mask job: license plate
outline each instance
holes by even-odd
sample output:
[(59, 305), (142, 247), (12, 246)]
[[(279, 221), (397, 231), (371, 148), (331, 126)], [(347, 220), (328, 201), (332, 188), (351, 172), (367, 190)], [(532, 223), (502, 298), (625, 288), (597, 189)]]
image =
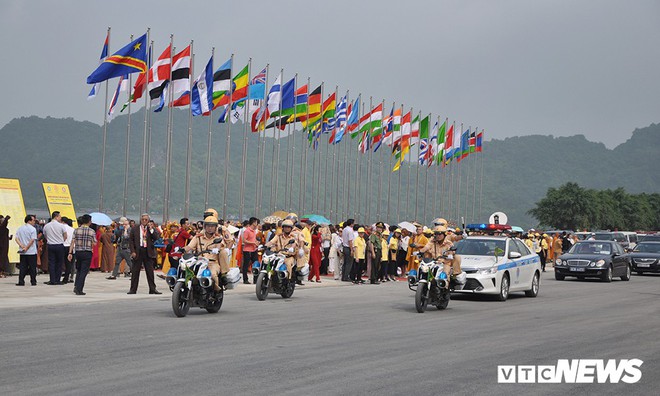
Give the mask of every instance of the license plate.
[(577, 267), (571, 267), (570, 270), (572, 272), (585, 272), (585, 268)]
[(637, 267), (650, 267), (650, 264), (637, 264)]

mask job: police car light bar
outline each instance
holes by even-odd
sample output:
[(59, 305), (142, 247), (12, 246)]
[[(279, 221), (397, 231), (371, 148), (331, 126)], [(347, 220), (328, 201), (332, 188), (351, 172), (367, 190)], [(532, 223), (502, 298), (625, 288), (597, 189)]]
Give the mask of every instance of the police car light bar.
[(465, 228), (472, 230), (493, 231), (498, 231), (510, 230), (511, 226), (507, 225), (497, 224), (488, 224), (482, 223), (480, 224), (468, 224)]

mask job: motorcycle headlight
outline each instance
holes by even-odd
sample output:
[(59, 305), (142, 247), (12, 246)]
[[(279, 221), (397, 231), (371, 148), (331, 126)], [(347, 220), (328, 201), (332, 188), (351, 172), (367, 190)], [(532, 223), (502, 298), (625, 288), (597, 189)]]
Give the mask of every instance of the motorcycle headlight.
[(262, 261), (264, 265), (269, 264), (271, 259), (270, 256), (264, 256), (262, 260)]
[(175, 268), (170, 268), (167, 274), (167, 276), (174, 277), (178, 276), (177, 275), (177, 269)]
[(188, 267), (188, 263), (186, 261), (182, 260), (179, 262), (179, 266), (184, 269), (186, 269)]
[(483, 275), (492, 274), (496, 274), (498, 270), (498, 268), (496, 267), (492, 267), (485, 269), (481, 269), (477, 271), (477, 273)]
[(422, 272), (427, 273), (428, 271), (428, 267), (426, 265), (421, 265), (419, 268), (421, 273)]
[(201, 274), (202, 277), (211, 277), (211, 271), (207, 268), (203, 270)]
[(442, 280), (446, 280), (447, 278), (447, 274), (443, 271), (441, 271), (437, 276), (438, 279)]

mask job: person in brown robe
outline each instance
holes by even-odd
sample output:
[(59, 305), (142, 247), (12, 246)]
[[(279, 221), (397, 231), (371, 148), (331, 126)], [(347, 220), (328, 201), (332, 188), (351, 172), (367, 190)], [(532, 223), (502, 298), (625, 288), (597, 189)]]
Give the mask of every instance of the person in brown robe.
[(101, 264), (101, 272), (110, 272), (113, 270), (115, 259), (115, 250), (114, 246), (112, 242), (112, 233), (109, 228), (105, 228), (101, 235), (99, 239), (102, 245)]
[(8, 256), (9, 250), (9, 242), (11, 238), (7, 225), (10, 218), (10, 216), (4, 216), (0, 215), (0, 277), (6, 277), (9, 273), (9, 260)]

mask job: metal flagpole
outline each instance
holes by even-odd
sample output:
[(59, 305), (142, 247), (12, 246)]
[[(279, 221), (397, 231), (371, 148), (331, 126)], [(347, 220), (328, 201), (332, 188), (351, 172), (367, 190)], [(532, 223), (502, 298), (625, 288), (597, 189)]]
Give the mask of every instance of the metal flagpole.
[(455, 127), (455, 120), (452, 125), (452, 141), (450, 146), (452, 150), (451, 155), (449, 161), (450, 179), (448, 195), (448, 199), (447, 200), (449, 204), (448, 211), (448, 216), (447, 220), (451, 219), (453, 215), (453, 207), (454, 173), (454, 168), (453, 164), (454, 164), (453, 158), (454, 144), (454, 140), (453, 136), (456, 132)]
[(483, 215), (482, 208), (482, 204), (483, 182), (484, 161), (483, 152), (483, 142), (485, 134), (482, 130), (482, 151), (480, 152), (481, 162), (481, 168), (480, 185), (479, 206), (479, 219), (481, 219)]
[[(128, 182), (129, 164), (130, 142), (131, 126), (131, 100), (132, 78), (132, 74), (127, 75), (129, 79), (128, 88), (128, 97), (129, 95), (128, 105), (126, 139), (125, 162), (124, 189), (123, 194), (122, 215), (126, 217), (127, 209)], [(130, 35), (130, 41), (133, 42), (133, 35)]]
[[(211, 156), (212, 140), (212, 120), (213, 106), (211, 106), (209, 117), (208, 133), (207, 150), (206, 176), (205, 183), (205, 191), (204, 210), (209, 207), (210, 181)], [(214, 58), (214, 52), (215, 48), (212, 46), (212, 54), (211, 58)]]
[[(345, 219), (348, 219), (350, 216), (351, 189), (350, 182), (350, 166), (348, 154), (349, 150), (349, 145), (348, 141), (344, 141), (344, 181), (343, 198)], [(344, 134), (350, 133), (348, 127), (348, 120), (349, 116), (348, 112), (349, 98), (349, 91), (347, 91), (347, 118), (345, 127)], [(353, 107), (350, 109), (353, 110)]]
[[(104, 118), (102, 138), (102, 146), (101, 169), (100, 179), (99, 202), (99, 212), (103, 212), (104, 200), (103, 202), (104, 188), (104, 178), (105, 162), (106, 154), (107, 132), (107, 126), (108, 122), (107, 118), (108, 98), (108, 81), (106, 78), (105, 83), (105, 101), (103, 113), (104, 113)], [(108, 48), (107, 50), (109, 55), (110, 49), (110, 35), (111, 27), (108, 27), (107, 32), (108, 44)]]
[(287, 171), (288, 182), (286, 183), (287, 189), (285, 190), (288, 212), (292, 211), (293, 187), (292, 189), (295, 172), (295, 155), (296, 149), (295, 145), (296, 141), (295, 122), (297, 116), (296, 112), (297, 108), (296, 98), (297, 98), (296, 92), (298, 88), (297, 83), (297, 72), (294, 76), (294, 111), (292, 120), (289, 124), (289, 132), (287, 138), (287, 169), (289, 165), (289, 153), (291, 158), (290, 161), (291, 162), (290, 167), (291, 167), (290, 176)]
[[(271, 191), (270, 206), (270, 210), (274, 210), (276, 206), (276, 183), (277, 171), (278, 163), (276, 159), (276, 150), (278, 148), (279, 142), (275, 141), (276, 137), (274, 128), (273, 130), (273, 145), (271, 161), (272, 161), (271, 170)], [(282, 83), (283, 69), (281, 69), (280, 76), (280, 101), (279, 108), (281, 108), (281, 93)], [(274, 120), (273, 124), (276, 129)]]
[[(190, 201), (191, 168), (192, 158), (192, 144), (193, 140), (192, 129), (192, 111), (189, 107), (188, 122), (188, 137), (186, 157), (185, 191), (184, 202), (184, 210), (183, 217), (189, 217)], [(189, 101), (192, 90), (192, 75), (194, 64), (193, 42), (191, 39), (190, 48), (191, 57), (189, 69)]]
[[(431, 137), (428, 137), (427, 152), (425, 160), (429, 163), (424, 167), (425, 171), (425, 179), (424, 183), (426, 188), (424, 189), (425, 193), (422, 199), (424, 203), (423, 210), (422, 219), (423, 217), (423, 222), (426, 222), (427, 207), (429, 199), (428, 198), (428, 170), (431, 163), (430, 157), (429, 153), (432, 153)], [(429, 112), (429, 125), (431, 121), (431, 115)], [(436, 144), (437, 142), (437, 133), (436, 135)]]
[[(152, 130), (151, 100), (148, 100), (148, 129), (146, 155), (146, 165), (145, 188), (145, 211), (149, 213), (150, 203), (150, 176), (151, 172), (150, 168), (151, 162), (151, 152)], [(147, 94), (144, 96), (149, 96), (148, 85), (147, 86)]]
[[(229, 118), (229, 122), (225, 121), (226, 127), (226, 139), (225, 162), (225, 175), (223, 195), (223, 219), (227, 220), (227, 194), (229, 179), (230, 158), (231, 150), (230, 146), (231, 144), (231, 121)], [(228, 106), (227, 108), (228, 114), (231, 114), (233, 89), (230, 87), (230, 93)], [(233, 83), (232, 79), (233, 75), (234, 54), (231, 55), (230, 83), (233, 88)]]
[[(443, 146), (441, 151), (442, 155), (440, 159), (441, 163), (440, 162), (441, 170), (441, 193), (440, 208), (440, 212), (442, 216), (446, 216), (445, 211), (446, 190), (445, 187), (445, 179), (446, 171), (445, 173), (446, 153), (445, 151), (446, 145), (447, 132), (445, 132), (445, 142), (443, 142)], [(448, 117), (445, 121), (445, 125), (446, 131), (448, 126)]]
[(365, 222), (369, 222), (371, 219), (371, 206), (370, 197), (369, 190), (370, 192), (371, 174), (371, 168), (373, 147), (370, 145), (374, 142), (371, 140), (371, 135), (372, 131), (371, 124), (373, 113), (373, 107), (372, 98), (370, 95), (370, 106), (369, 125), (368, 132), (366, 137), (369, 144), (369, 148), (365, 151), (365, 155), (367, 162), (367, 171), (365, 187), (365, 199), (366, 217)]
[[(458, 222), (460, 221), (461, 213), (461, 184), (462, 180), (461, 173), (462, 165), (461, 167), (459, 163), (458, 168), (458, 184), (457, 195), (458, 193), (457, 200), (457, 210), (456, 215), (457, 213), (456, 221)], [(461, 143), (460, 146), (462, 146), (463, 135), (463, 125), (461, 122), (461, 128), (460, 139), (459, 139)], [(462, 147), (461, 148), (461, 152), (460, 154), (462, 158)]]
[[(469, 213), (469, 197), (470, 187), (469, 183), (470, 175), (470, 163), (472, 162), (468, 154), (468, 157), (466, 157), (466, 189), (465, 198), (464, 217), (467, 218)], [(470, 148), (469, 142), (470, 136), (468, 133), (468, 142), (467, 149), (469, 154), (469, 152), (469, 146)], [(470, 126), (468, 130), (468, 132), (472, 130)]]
[[(396, 208), (397, 220), (401, 219), (400, 218), (400, 206), (402, 185), (401, 184), (402, 171), (400, 168), (397, 170), (398, 176), (398, 185), (396, 191)], [(402, 133), (402, 127), (401, 123), (404, 115), (403, 110), (404, 106), (402, 102), (401, 107), (401, 114), (399, 130), (399, 144), (401, 144), (403, 136)]]
[(166, 143), (166, 154), (165, 177), (164, 182), (163, 205), (163, 225), (169, 220), (169, 189), (171, 169), (172, 135), (172, 129), (171, 122), (172, 124), (171, 98), (172, 64), (173, 42), (173, 33), (170, 36), (170, 51), (169, 58), (170, 68), (169, 79), (167, 83), (166, 93), (167, 97), (165, 100), (168, 107)]
[[(285, 174), (285, 184), (284, 194), (283, 207), (290, 211), (290, 206), (288, 200), (288, 192), (290, 184), (290, 168), (291, 146), (291, 125), (287, 123), (287, 131), (286, 135), (287, 141), (286, 157)], [(294, 103), (294, 110), (295, 108), (295, 104), (297, 85), (297, 72), (294, 76), (294, 85), (293, 89)], [(281, 118), (280, 121), (281, 124)]]
[[(390, 205), (391, 183), (392, 173), (390, 170), (387, 174), (388, 183), (387, 198), (387, 207), (386, 218), (390, 221), (391, 221), (389, 217), (391, 212), (390, 211), (391, 207)], [(394, 142), (395, 136), (394, 129), (393, 127), (392, 134), (392, 143), (394, 146)], [(394, 126), (394, 121), (393, 117), (390, 121)], [(393, 110), (395, 106), (395, 105), (394, 101), (393, 104)], [(381, 169), (383, 166), (383, 164), (381, 164)]]
[[(265, 153), (265, 133), (260, 132), (257, 124), (258, 142), (258, 151), (256, 179), (256, 183), (255, 212), (257, 217), (261, 217), (261, 205), (263, 181), (263, 165), (265, 161), (264, 155)], [(267, 63), (266, 68), (265, 82), (264, 89), (264, 96), (262, 106), (266, 106), (266, 99), (268, 83), (269, 67)], [(262, 108), (260, 107), (258, 111), (260, 112)]]
[[(471, 221), (476, 221), (475, 215), (476, 203), (476, 188), (477, 170), (478, 172), (477, 165), (477, 160), (476, 162), (473, 158), (474, 166), (473, 186), (472, 203), (472, 211), (471, 218), (470, 216)], [(476, 153), (476, 136), (478, 136), (478, 130), (475, 130), (476, 135), (475, 136), (475, 155)]]
[[(380, 221), (382, 215), (381, 210), (382, 183), (382, 177), (383, 161), (382, 150), (379, 155), (380, 162), (379, 160), (378, 177), (378, 191), (377, 196), (376, 209), (377, 221)], [(384, 142), (384, 134), (385, 130), (382, 124), (383, 117), (383, 113), (381, 113), (381, 129), (380, 133), (381, 133), (380, 145), (383, 146)], [(382, 112), (385, 112), (384, 103), (384, 98), (381, 103)]]
[[(145, 182), (146, 170), (147, 142), (148, 120), (148, 112), (147, 108), (148, 104), (148, 80), (149, 70), (147, 70), (145, 74), (144, 95), (145, 99), (144, 118), (143, 152), (142, 160), (141, 179), (140, 206), (140, 212), (142, 213), (146, 212), (146, 194), (145, 196), (146, 188)], [(153, 48), (153, 42), (149, 42), (149, 29), (147, 29), (147, 40), (150, 44), (148, 51), (148, 67), (151, 68), (151, 55)]]
[[(361, 189), (360, 187), (362, 176), (360, 172), (360, 163), (362, 158), (361, 154), (363, 154), (360, 149), (358, 144), (358, 152), (356, 164), (356, 221), (362, 220), (361, 211)], [(360, 114), (364, 116), (364, 102), (361, 103), (362, 110)], [(358, 123), (358, 132), (360, 127)], [(362, 117), (360, 116), (358, 119)]]
[[(408, 206), (405, 211), (406, 215), (406, 219), (409, 219), (411, 217), (411, 213), (409, 213), (410, 209), (410, 191), (412, 187), (411, 182), (412, 176), (411, 172), (412, 168), (410, 161), (406, 164), (408, 169), (408, 176), (406, 186), (407, 187), (405, 196), (404, 197)], [(411, 135), (408, 137), (409, 145), (409, 152), (412, 157), (412, 148), (410, 144), (410, 141), (412, 137), (412, 119), (413, 109), (411, 106), (410, 112), (411, 118), (410, 131)], [(402, 154), (403, 157), (403, 151)], [(402, 163), (403, 165), (403, 160)]]
[[(303, 128), (302, 138), (301, 153), (301, 175), (299, 197), (299, 209), (304, 212), (306, 191), (307, 187), (307, 162), (306, 162), (309, 145), (305, 143), (305, 128)], [(310, 97), (309, 93), (310, 85), (310, 79), (309, 76), (307, 80), (308, 92), (308, 103), (306, 113), (305, 125), (307, 126), (307, 131), (309, 137), (309, 108), (310, 104), (309, 101)]]
[[(435, 218), (436, 214), (439, 213), (439, 203), (441, 199), (441, 194), (438, 194), (439, 174), (438, 168), (439, 166), (437, 159), (440, 153), (439, 131), (441, 126), (440, 121), (440, 116), (437, 116), (436, 124), (438, 127), (436, 134), (436, 150), (433, 154), (433, 158), (432, 165), (434, 165), (434, 188), (431, 195), (433, 196), (432, 201), (432, 205), (431, 207), (433, 212), (432, 216)], [(435, 196), (440, 196), (440, 199), (436, 199)]]
[[(414, 200), (415, 205), (414, 216), (415, 221), (418, 221), (418, 200), (419, 196), (418, 192), (419, 186), (418, 187), (419, 177), (419, 170), (420, 166), (419, 161), (419, 157), (421, 150), (421, 139), (418, 135), (417, 154), (417, 156), (414, 162), (416, 166), (416, 174)], [(421, 129), (421, 111), (419, 111), (418, 116), (419, 128)], [(417, 134), (419, 134), (421, 131), (420, 129)]]
[[(245, 218), (243, 216), (245, 207), (246, 187), (247, 157), (247, 138), (248, 134), (247, 127), (247, 113), (249, 105), (249, 101), (246, 96), (244, 103), (243, 114), (243, 127), (244, 131), (243, 140), (242, 156), (241, 169), (240, 202), (239, 220), (243, 220)], [(248, 65), (248, 79), (247, 94), (249, 97), (249, 87), (251, 76), (251, 58), (249, 58)]]

